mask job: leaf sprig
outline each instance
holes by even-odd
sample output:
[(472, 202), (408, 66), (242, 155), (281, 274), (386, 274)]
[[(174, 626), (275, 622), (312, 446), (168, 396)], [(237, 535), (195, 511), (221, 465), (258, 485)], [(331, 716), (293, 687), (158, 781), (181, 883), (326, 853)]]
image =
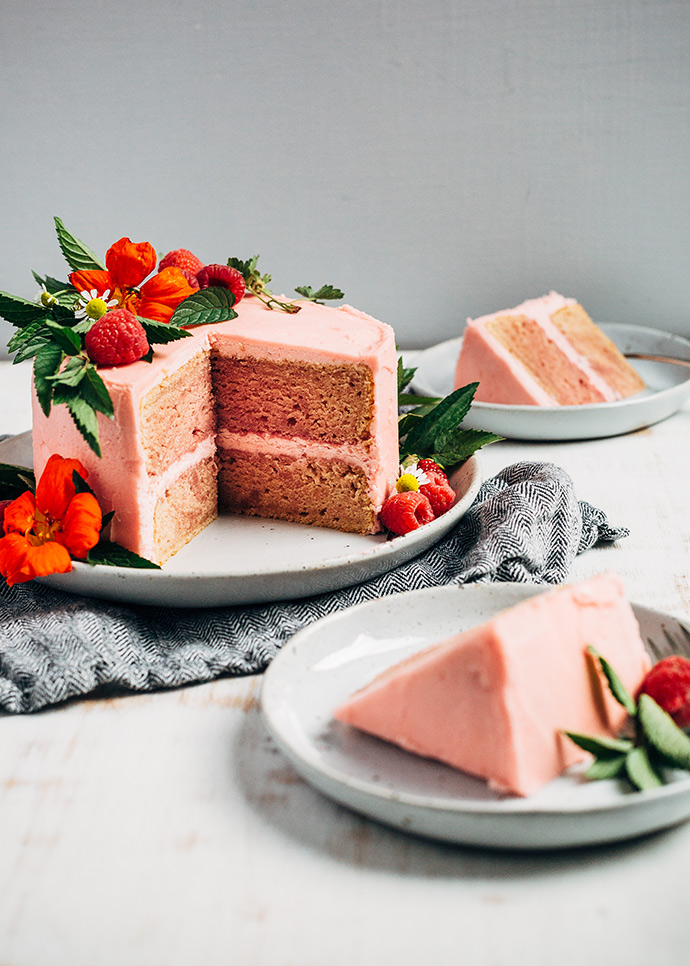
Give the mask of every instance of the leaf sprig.
[[(243, 276), (247, 290), (257, 297), (270, 309), (278, 309), (290, 314), (294, 314), (300, 311), (301, 307), (293, 300), (281, 300), (270, 290), (269, 285), (271, 278), (271, 274), (261, 274), (258, 268), (258, 254), (247, 260), (230, 257), (227, 262), (228, 266), (235, 268)], [(311, 286), (295, 286), (295, 291), (306, 299), (322, 305), (324, 300), (338, 300), (344, 298), (344, 293), (339, 289), (327, 283), (315, 291)]]
[(416, 370), (403, 368), (402, 358), (398, 360), (398, 402), (401, 407), (414, 406), (399, 417), (400, 463), (412, 456), (432, 459), (448, 471), (465, 460), (480, 448), (493, 442), (499, 441), (503, 438), (490, 432), (462, 428), (461, 423), (469, 411), (478, 383), (473, 383), (455, 390), (446, 397), (434, 398), (419, 396), (404, 392)]
[(634, 731), (633, 738), (613, 738), (605, 736), (595, 736), (569, 731), (564, 732), (577, 746), (595, 756), (595, 760), (585, 772), (585, 776), (592, 780), (625, 776), (638, 791), (659, 787), (665, 783), (664, 768), (690, 769), (690, 738), (657, 703), (649, 694), (642, 693), (636, 702), (608, 662), (591, 647), (587, 651), (599, 665), (607, 681), (609, 689), (616, 700), (628, 712)]

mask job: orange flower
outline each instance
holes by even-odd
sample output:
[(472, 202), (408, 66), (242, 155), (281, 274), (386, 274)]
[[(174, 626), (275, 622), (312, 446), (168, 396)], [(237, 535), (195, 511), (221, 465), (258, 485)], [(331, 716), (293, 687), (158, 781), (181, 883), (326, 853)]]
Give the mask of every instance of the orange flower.
[(107, 290), (116, 303), (112, 308), (125, 308), (137, 315), (163, 322), (169, 321), (177, 305), (195, 291), (180, 270), (174, 267), (166, 268), (143, 282), (155, 267), (157, 259), (155, 249), (148, 242), (134, 243), (128, 238), (124, 237), (110, 247), (106, 255), (106, 269), (77, 271), (70, 274), (70, 282), (79, 292), (95, 290), (99, 298)]
[(98, 503), (90, 492), (76, 493), (72, 475), (74, 470), (85, 479), (88, 474), (79, 460), (52, 455), (46, 465), (37, 487), (35, 496), (28, 490), (6, 507), (4, 515), (5, 536), (0, 539), (0, 572), (10, 586), (53, 573), (65, 573), (72, 569), (71, 557), (84, 558), (99, 539), (102, 517)]

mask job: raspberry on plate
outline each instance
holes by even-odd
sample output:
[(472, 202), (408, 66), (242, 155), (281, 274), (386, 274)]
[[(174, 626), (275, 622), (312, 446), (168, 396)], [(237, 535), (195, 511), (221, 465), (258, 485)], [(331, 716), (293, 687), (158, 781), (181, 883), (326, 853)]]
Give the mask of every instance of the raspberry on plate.
[(176, 267), (189, 272), (195, 277), (204, 266), (200, 259), (190, 251), (185, 249), (178, 249), (169, 252), (161, 258), (158, 269), (160, 271), (167, 267)]
[(112, 367), (130, 364), (142, 358), (149, 350), (149, 345), (144, 328), (134, 314), (125, 309), (116, 309), (105, 314), (92, 325), (85, 337), (85, 345), (88, 356), (96, 365)]
[(380, 518), (383, 525), (397, 535), (403, 535), (416, 529), (434, 519), (434, 514), (430, 503), (426, 496), (418, 491), (407, 491), (399, 493), (395, 493), (386, 500), (381, 509)]
[(430, 482), (421, 486), (419, 492), (426, 496), (429, 501), (435, 516), (438, 517), (448, 511), (454, 503), (456, 495), (452, 487), (444, 475), (435, 475), (426, 470), (430, 478)]
[(428, 477), (436, 477), (447, 481), (448, 477), (444, 470), (434, 461), (427, 458), (419, 460), (417, 465)]
[(672, 655), (661, 660), (651, 668), (643, 680), (638, 693), (646, 693), (664, 710), (672, 717), (677, 725), (682, 728), (690, 727), (690, 659), (677, 655)]
[(197, 274), (197, 279), (202, 290), (212, 286), (218, 286), (227, 288), (234, 294), (236, 303), (242, 299), (246, 290), (244, 278), (238, 270), (226, 265), (210, 264), (203, 267)]

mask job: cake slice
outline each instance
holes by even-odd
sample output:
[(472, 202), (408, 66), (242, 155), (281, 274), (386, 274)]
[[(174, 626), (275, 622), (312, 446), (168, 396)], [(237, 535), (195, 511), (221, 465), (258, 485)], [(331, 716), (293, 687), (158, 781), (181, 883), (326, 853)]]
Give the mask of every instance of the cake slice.
[(644, 382), (610, 339), (595, 325), (582, 307), (574, 300), (552, 292), (540, 298), (529, 300), (514, 308), (468, 320), (456, 369), (455, 388), (471, 382), (480, 382), (474, 400), (495, 403), (551, 406), (607, 402), (627, 397), (645, 389)]
[(634, 693), (650, 665), (633, 611), (625, 597), (621, 579), (609, 573), (579, 584), (565, 586), (528, 598), (476, 628), (455, 635), (389, 669), (335, 710), (334, 718), (420, 755), (433, 758), (488, 781), (494, 789), (522, 796), (527, 796), (587, 755), (562, 734), (563, 730), (615, 735), (625, 721), (625, 710), (613, 700), (586, 648), (592, 646), (614, 666), (625, 686)]

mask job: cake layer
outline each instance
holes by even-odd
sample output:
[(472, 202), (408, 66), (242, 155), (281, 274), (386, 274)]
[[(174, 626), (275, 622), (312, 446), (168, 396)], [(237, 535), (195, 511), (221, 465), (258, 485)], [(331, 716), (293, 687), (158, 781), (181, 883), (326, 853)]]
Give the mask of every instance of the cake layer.
[(326, 459), (307, 454), (296, 457), (228, 449), (219, 451), (219, 504), (222, 511), (255, 516), (261, 516), (341, 530), (348, 532), (371, 533), (376, 529), (376, 514), (370, 499), (368, 479), (362, 468), (340, 459)]
[(306, 440), (324, 440), (337, 443), (369, 440), (374, 401), (374, 381), (370, 367), (360, 364), (332, 364), (276, 360), (246, 357), (239, 359), (215, 351), (213, 362), (213, 380), (219, 427), (229, 432), (265, 433), (283, 436), (296, 436)]
[(614, 666), (625, 686), (634, 693), (650, 665), (631, 606), (625, 600), (622, 581), (614, 575), (605, 575), (531, 597), (476, 628), (447, 639), (385, 672), (333, 712), (337, 719), (421, 755), (436, 759), (488, 780), (495, 788), (526, 796), (586, 755), (561, 733), (565, 730), (597, 734), (615, 734), (625, 721), (625, 711), (612, 698), (587, 650), (591, 645)]
[(194, 463), (180, 473), (159, 496), (155, 504), (153, 544), (149, 559), (161, 565), (197, 535), (216, 518), (218, 509), (216, 480), (217, 466), (214, 455)]
[(612, 401), (640, 391), (645, 385), (616, 347), (592, 321), (581, 305), (554, 292), (541, 298), (529, 300), (514, 308), (468, 320), (456, 368), (455, 387), (476, 381), (480, 383), (474, 398), (478, 401), (506, 404), (555, 405), (574, 405)]

